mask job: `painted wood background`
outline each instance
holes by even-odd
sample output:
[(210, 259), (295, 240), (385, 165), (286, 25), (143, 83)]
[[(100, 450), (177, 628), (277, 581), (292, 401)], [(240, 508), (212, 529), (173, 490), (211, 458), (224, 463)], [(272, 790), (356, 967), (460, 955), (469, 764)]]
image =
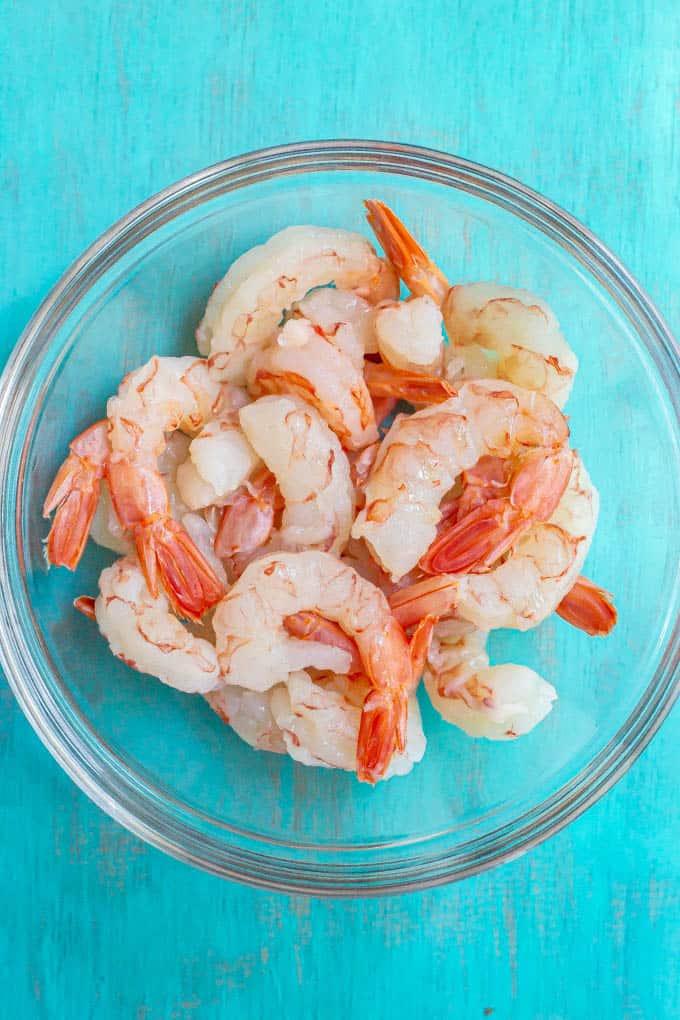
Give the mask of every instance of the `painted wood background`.
[[(79, 251), (116, 218), (150, 193), (198, 167), (258, 146), (313, 137), (379, 137), (432, 145), (504, 169), (572, 210), (622, 256), (678, 330), (680, 326), (678, 183), (680, 179), (680, 8), (676, 0), (535, 0), (306, 2), (177, 0), (6, 0), (0, 8), (0, 342), (6, 354), (44, 292)], [(207, 1017), (446, 1017), (503, 1020), (671, 1020), (680, 1016), (680, 817), (676, 782), (680, 768), (680, 715), (677, 710), (635, 768), (606, 799), (552, 841), (512, 865), (444, 890), (376, 901), (319, 902), (253, 892), (193, 871), (140, 844), (89, 803), (57, 768), (30, 729), (3, 683), (0, 687), (0, 1010), (2, 1018), (185, 1020)]]

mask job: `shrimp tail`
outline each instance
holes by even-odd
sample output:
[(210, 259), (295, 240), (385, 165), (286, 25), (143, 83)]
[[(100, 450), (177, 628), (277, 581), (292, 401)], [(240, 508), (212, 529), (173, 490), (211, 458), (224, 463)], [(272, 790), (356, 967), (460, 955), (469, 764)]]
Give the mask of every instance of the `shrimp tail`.
[(365, 361), (364, 376), (368, 390), (373, 398), (382, 399), (391, 397), (403, 399), (411, 403), (428, 405), (442, 403), (456, 394), (456, 390), (443, 378), (413, 371), (398, 369), (386, 364)]
[(465, 573), (475, 568), (484, 569), (510, 549), (520, 536), (532, 526), (532, 519), (526, 516), (506, 499), (490, 500), (467, 514), (457, 523), (446, 529), (435, 540), (419, 562), (421, 569), (427, 574)]
[(374, 784), (383, 777), (395, 751), (403, 752), (406, 745), (406, 727), (408, 716), (408, 693), (402, 688), (395, 690), (373, 688), (366, 696), (362, 709), (357, 746), (357, 776), (360, 781)]
[(575, 584), (559, 604), (556, 611), (565, 621), (592, 636), (607, 636), (617, 624), (618, 613), (613, 603), (613, 596), (583, 576), (579, 576)]
[(136, 529), (135, 542), (140, 562), (151, 597), (158, 595), (157, 577), (159, 575), (174, 610), (180, 615), (197, 621), (224, 596), (225, 591), (223, 584), (181, 526), (170, 517), (160, 516), (151, 522)]
[(71, 570), (75, 570), (82, 556), (99, 500), (100, 483), (96, 473), (75, 455), (71, 454), (58, 472), (44, 505), (43, 514), (47, 517), (56, 507), (56, 512), (47, 541), (47, 555), (49, 563), (56, 566), (64, 566)]
[(422, 618), (416, 626), (409, 642), (409, 654), (412, 668), (414, 688), (418, 684), (424, 670), (434, 633), (434, 629), (438, 616), (430, 614)]
[(82, 556), (99, 500), (100, 485), (109, 451), (106, 421), (100, 421), (89, 427), (70, 444), (71, 452), (57, 472), (43, 505), (43, 516), (48, 517), (56, 510), (47, 543), (47, 555), (49, 563), (75, 570)]
[(367, 219), (386, 255), (413, 294), (420, 296), (428, 294), (440, 307), (450, 288), (449, 281), (390, 208), (382, 202), (374, 200), (366, 200), (364, 204), (367, 210)]

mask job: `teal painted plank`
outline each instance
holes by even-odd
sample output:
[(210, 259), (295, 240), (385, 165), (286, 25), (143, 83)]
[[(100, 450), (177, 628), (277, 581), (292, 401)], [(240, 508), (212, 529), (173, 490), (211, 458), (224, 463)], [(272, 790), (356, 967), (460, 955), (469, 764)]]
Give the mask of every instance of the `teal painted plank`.
[[(402, 139), (453, 151), (512, 173), (572, 210), (620, 254), (680, 330), (678, 201), (680, 12), (675, 0), (448, 3), (300, 3), (89, 2), (48, 5), (27, 0), (0, 10), (0, 354), (6, 354), (36, 303), (72, 258), (128, 207), (187, 172), (243, 150), (308, 137), (362, 136)], [(254, 892), (190, 871), (131, 838), (77, 792), (38, 743), (3, 685), (0, 689), (0, 986), (13, 992), (0, 998), (0, 1017), (161, 1020), (223, 1015), (249, 1017), (322, 1015), (332, 1020), (370, 1010), (372, 1016), (482, 1017), (491, 1008), (493, 1020), (571, 1020), (584, 1017), (662, 1020), (679, 1016), (680, 823), (676, 779), (680, 766), (680, 718), (676, 711), (641, 761), (607, 798), (555, 839), (511, 865), (451, 888), (385, 901), (318, 902)]]

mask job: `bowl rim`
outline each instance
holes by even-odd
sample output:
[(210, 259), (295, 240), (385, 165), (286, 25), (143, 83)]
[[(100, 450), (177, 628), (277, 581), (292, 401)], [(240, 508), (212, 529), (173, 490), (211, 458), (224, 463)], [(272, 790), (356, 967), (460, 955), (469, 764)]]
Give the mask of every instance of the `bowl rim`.
[[(95, 762), (103, 747), (78, 748), (73, 731), (55, 726), (55, 719), (65, 722), (58, 706), (41, 687), (8, 584), (0, 585), (0, 663), (21, 709), (43, 743), (64, 770), (95, 803), (134, 834), (179, 859), (213, 873), (255, 886), (280, 891), (333, 896), (377, 895), (413, 891), (465, 878), (514, 858), (544, 841), (585, 811), (616, 783), (650, 742), (670, 710), (679, 692), (680, 624), (670, 633), (653, 679), (620, 730), (580, 772), (541, 803), (493, 832), (459, 845), (453, 852), (430, 841), (431, 853), (410, 859), (398, 856), (405, 843), (356, 847), (323, 848), (330, 856), (309, 855), (310, 845), (268, 841), (271, 848), (289, 847), (289, 858), (265, 853), (259, 838), (232, 828), (230, 845), (168, 815), (168, 802), (151, 786), (131, 788), (122, 765), (117, 770), (110, 754), (105, 778)], [(477, 163), (436, 150), (402, 143), (350, 139), (302, 142), (254, 150), (199, 170), (151, 196), (113, 224), (76, 259), (50, 290), (19, 337), (0, 378), (0, 423), (9, 428), (18, 421), (30, 358), (38, 364), (52, 332), (102, 274), (139, 241), (185, 210), (224, 192), (282, 176), (327, 171), (379, 171), (427, 180), (471, 193), (508, 210), (545, 234), (576, 258), (607, 291), (642, 337), (667, 389), (677, 425), (680, 419), (680, 349), (664, 319), (636, 280), (594, 234), (558, 205), (511, 177)], [(15, 528), (15, 539), (21, 542), (20, 497), (16, 515), (10, 521), (3, 500), (0, 506), (0, 578), (9, 577), (8, 525)], [(6, 493), (11, 443), (0, 448), (0, 485)], [(31, 670), (41, 696), (36, 698), (20, 667)], [(30, 430), (22, 440), (24, 453)]]

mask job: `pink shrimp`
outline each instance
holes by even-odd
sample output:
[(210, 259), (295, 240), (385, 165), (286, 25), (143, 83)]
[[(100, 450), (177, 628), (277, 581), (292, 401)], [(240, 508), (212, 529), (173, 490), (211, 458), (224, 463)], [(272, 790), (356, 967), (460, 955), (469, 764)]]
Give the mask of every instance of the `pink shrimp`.
[(352, 660), (348, 651), (319, 642), (292, 638), (283, 621), (295, 614), (309, 610), (335, 623), (356, 643), (361, 665), (371, 687), (364, 701), (357, 747), (357, 777), (373, 784), (384, 774), (395, 751), (405, 749), (408, 698), (415, 684), (407, 640), (380, 590), (330, 554), (318, 551), (272, 554), (251, 562), (217, 609), (214, 619), (218, 658), (224, 682), (262, 691), (287, 680), (290, 673), (303, 667), (328, 668), (345, 674)]

